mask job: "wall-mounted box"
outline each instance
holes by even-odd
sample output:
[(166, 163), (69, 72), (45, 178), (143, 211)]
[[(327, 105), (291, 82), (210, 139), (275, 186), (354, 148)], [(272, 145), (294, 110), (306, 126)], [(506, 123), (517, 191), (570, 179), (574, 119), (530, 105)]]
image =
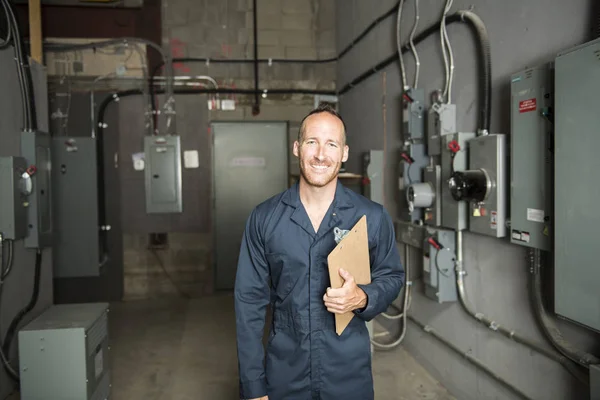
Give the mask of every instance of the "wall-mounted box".
[[(428, 163), (428, 158), (426, 154), (425, 119), (424, 89), (408, 89), (403, 96), (403, 132), (404, 143), (400, 155), (402, 162), (402, 178), (400, 181), (400, 190), (405, 191), (410, 185), (422, 182), (422, 175), (423, 169)], [(415, 222), (422, 220), (422, 210), (418, 208), (413, 210), (405, 209), (400, 210), (400, 215), (402, 219)]]
[(32, 191), (28, 198), (28, 234), (25, 240), (25, 247), (30, 248), (42, 248), (51, 246), (52, 242), (52, 212), (51, 189), (51, 139), (50, 135), (44, 132), (34, 131), (28, 131), (20, 133), (21, 141), (21, 154), (26, 161), (28, 166), (35, 166), (35, 173), (31, 175), (32, 183)]
[(146, 207), (147, 213), (179, 213), (183, 211), (182, 200), (182, 173), (180, 136), (146, 136), (144, 139), (144, 147), (146, 163), (145, 173)]
[(466, 132), (460, 132), (442, 136), (441, 161), (441, 198), (442, 226), (449, 229), (458, 230), (465, 230), (468, 225), (468, 205), (466, 201), (456, 201), (450, 192), (448, 184), (453, 172), (466, 170), (468, 165), (468, 141), (476, 137), (476, 133)]
[(598, 288), (600, 273), (598, 266), (598, 200), (600, 196), (600, 186), (598, 182), (600, 138), (600, 114), (597, 103), (600, 90), (600, 38), (562, 53), (555, 59), (555, 121), (554, 194), (555, 198), (554, 213), (554, 231), (555, 311), (558, 315), (593, 329), (600, 331), (600, 292)]
[(371, 150), (363, 154), (363, 169), (369, 183), (365, 187), (366, 191), (365, 196), (371, 200), (382, 205), (384, 204), (384, 157), (383, 150)]
[(22, 185), (24, 184), (22, 176), (27, 169), (27, 164), (24, 158), (20, 157), (0, 157), (0, 234), (2, 234), (2, 239), (19, 240), (23, 238), (27, 235), (27, 203), (26, 188)]
[(553, 204), (553, 116), (554, 89), (553, 78), (553, 65), (548, 64), (513, 74), (511, 82), (511, 191), (510, 218), (511, 224), (510, 239), (512, 243), (534, 248), (550, 251), (552, 247), (553, 230), (552, 226)]
[(435, 230), (431, 228), (426, 228), (426, 237), (424, 242), (423, 279), (425, 286), (425, 296), (440, 303), (449, 302), (453, 302), (457, 300), (457, 294), (455, 268), (456, 257), (455, 238), (455, 232), (448, 230)]
[(469, 169), (465, 171), (455, 171), (452, 175), (449, 184), (450, 193), (456, 201), (469, 201), (469, 231), (500, 238), (506, 235), (506, 152), (506, 137), (502, 134), (489, 134), (472, 139), (468, 142), (469, 152)]
[(425, 227), (421, 225), (417, 225), (411, 222), (407, 221), (395, 221), (396, 233), (396, 240), (399, 242), (404, 243), (416, 248), (423, 248), (423, 243), (425, 235)]
[(412, 211), (417, 208), (421, 208), (424, 213), (424, 217), (423, 222), (428, 225), (433, 226), (439, 226), (441, 223), (441, 166), (429, 166), (424, 169), (423, 176), (423, 182), (410, 185), (407, 189), (407, 199), (409, 206), (409, 210)]
[(99, 193), (97, 174), (97, 140), (89, 137), (53, 137), (52, 142), (52, 188), (53, 224), (55, 228), (53, 234), (53, 255), (54, 277), (60, 278), (97, 276), (101, 274), (100, 255)]
[(441, 153), (441, 137), (445, 135), (453, 133), (457, 131), (456, 126), (456, 104), (437, 103), (433, 103), (429, 110), (428, 121), (428, 137), (427, 154), (430, 156), (439, 156)]

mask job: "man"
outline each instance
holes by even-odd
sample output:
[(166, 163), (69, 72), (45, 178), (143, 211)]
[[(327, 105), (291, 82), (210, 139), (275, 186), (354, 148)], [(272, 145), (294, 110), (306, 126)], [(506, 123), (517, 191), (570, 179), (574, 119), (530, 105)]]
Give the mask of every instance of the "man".
[[(333, 400), (369, 400), (374, 398), (369, 334), (365, 323), (386, 309), (398, 295), (404, 282), (404, 271), (396, 248), (394, 228), (390, 217), (383, 207), (343, 187), (338, 181), (340, 166), (348, 157), (345, 124), (334, 109), (320, 106), (303, 119), (293, 153), (299, 160), (301, 175), (299, 183), (257, 206), (249, 216), (242, 241), (235, 285), (235, 303), (241, 399), (298, 400), (312, 399)], [(358, 286), (348, 272), (340, 270), (345, 285), (337, 289), (330, 288), (327, 257), (336, 245), (334, 228), (350, 230), (363, 215), (367, 217), (372, 284)], [(356, 315), (340, 336), (336, 335), (334, 314), (353, 311)], [(270, 302), (273, 313), (273, 320), (267, 344), (266, 360), (262, 341), (266, 309)]]

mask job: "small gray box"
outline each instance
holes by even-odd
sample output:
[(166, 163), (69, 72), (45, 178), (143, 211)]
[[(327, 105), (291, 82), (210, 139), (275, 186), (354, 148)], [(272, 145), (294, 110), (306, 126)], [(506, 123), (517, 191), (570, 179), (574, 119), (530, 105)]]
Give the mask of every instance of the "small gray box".
[(547, 251), (551, 251), (553, 232), (552, 226), (553, 204), (553, 165), (552, 142), (553, 128), (552, 124), (553, 88), (553, 66), (549, 64), (513, 74), (511, 82), (511, 194), (510, 214), (511, 226), (510, 239), (512, 243)]
[(3, 239), (19, 240), (25, 237), (27, 233), (27, 198), (21, 187), (22, 183), (22, 174), (26, 172), (27, 166), (25, 159), (21, 157), (0, 157), (0, 233)]
[(429, 156), (437, 156), (441, 154), (441, 138), (442, 136), (456, 132), (456, 104), (434, 103), (429, 110), (428, 121), (428, 145), (427, 152)]
[[(426, 154), (424, 89), (410, 89), (405, 92), (405, 100), (403, 114), (403, 133), (404, 143), (401, 154), (403, 161), (402, 177), (400, 190), (405, 191), (410, 185), (422, 182), (422, 170), (428, 163), (428, 158)], [(412, 212), (407, 209), (400, 210), (402, 219), (409, 220), (414, 222), (422, 220), (422, 209), (416, 207)]]
[(371, 150), (364, 154), (364, 162), (366, 171), (366, 175), (369, 179), (368, 192), (366, 196), (371, 200), (382, 205), (384, 204), (384, 183), (383, 179), (384, 175), (384, 165), (383, 160), (384, 156), (382, 150)]
[(108, 327), (108, 303), (88, 303), (82, 304), (54, 305), (19, 331), (18, 343), (21, 390), (21, 400), (61, 400), (65, 399), (102, 400), (110, 398), (110, 385)]
[(506, 163), (506, 137), (502, 134), (492, 134), (478, 137), (469, 141), (469, 171), (483, 171), (487, 179), (487, 193), (483, 202), (470, 202), (470, 208), (469, 231), (499, 238), (506, 236)]
[(404, 243), (416, 248), (423, 248), (423, 243), (425, 235), (425, 227), (421, 225), (417, 225), (411, 222), (407, 221), (396, 221), (395, 225), (396, 227), (396, 240), (399, 242)]
[(555, 183), (554, 230), (555, 311), (559, 315), (596, 330), (600, 330), (600, 292), (598, 288), (600, 273), (598, 266), (598, 200), (600, 196), (600, 186), (598, 182), (600, 138), (598, 131), (600, 124), (600, 115), (597, 104), (600, 91), (600, 38), (560, 54), (555, 61)]
[(436, 165), (434, 166), (428, 166), (424, 172), (424, 181), (430, 185), (434, 194), (433, 204), (429, 207), (425, 208), (424, 217), (424, 223), (431, 226), (441, 226), (441, 218), (442, 214), (441, 207), (441, 166)]
[(145, 174), (146, 186), (146, 209), (147, 213), (178, 213), (182, 212), (182, 180), (180, 136), (146, 136), (144, 139), (144, 147), (146, 163)]
[(56, 228), (53, 234), (53, 256), (54, 276), (59, 278), (72, 277), (98, 276), (101, 272), (99, 212), (98, 210), (97, 147), (96, 139), (85, 137), (54, 137), (52, 141), (52, 183), (53, 224)]
[(457, 294), (455, 268), (456, 255), (455, 242), (455, 232), (448, 230), (435, 230), (431, 228), (427, 228), (424, 246), (425, 251), (423, 263), (424, 273), (423, 278), (425, 285), (425, 293), (427, 297), (440, 303), (449, 302), (453, 302), (457, 300)]
[(25, 240), (25, 247), (30, 248), (43, 248), (52, 245), (52, 214), (51, 209), (52, 205), (51, 196), (51, 155), (50, 151), (51, 145), (51, 140), (50, 135), (44, 132), (32, 131), (21, 132), (21, 153), (29, 166), (35, 166), (36, 171), (32, 176), (32, 191), (28, 198), (29, 205), (28, 210), (28, 234)]
[[(468, 206), (466, 201), (458, 201), (454, 200), (449, 190), (448, 183), (454, 171), (463, 171), (467, 169), (468, 157), (468, 149), (467, 145), (468, 141), (476, 137), (476, 133), (466, 132), (460, 132), (442, 136), (442, 155), (441, 159), (442, 163), (441, 167), (442, 174), (441, 178), (442, 226), (449, 229), (460, 230), (465, 230), (468, 225)], [(454, 141), (458, 144), (459, 149), (454, 156), (448, 145)]]

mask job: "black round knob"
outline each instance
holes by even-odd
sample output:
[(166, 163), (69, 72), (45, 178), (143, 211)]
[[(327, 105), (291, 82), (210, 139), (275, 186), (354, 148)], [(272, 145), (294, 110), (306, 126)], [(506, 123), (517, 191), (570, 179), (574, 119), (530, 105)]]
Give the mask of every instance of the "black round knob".
[(448, 183), (450, 192), (454, 200), (459, 201), (471, 201), (480, 202), (484, 200), (487, 193), (488, 183), (486, 174), (481, 170), (471, 170), (467, 171), (458, 171), (453, 173)]

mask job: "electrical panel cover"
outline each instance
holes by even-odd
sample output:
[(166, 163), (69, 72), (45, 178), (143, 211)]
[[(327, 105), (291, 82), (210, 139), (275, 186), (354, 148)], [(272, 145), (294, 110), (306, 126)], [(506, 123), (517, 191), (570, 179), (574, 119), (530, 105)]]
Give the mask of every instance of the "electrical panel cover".
[(182, 174), (181, 157), (180, 136), (146, 136), (144, 139), (144, 146), (146, 162), (145, 175), (146, 183), (145, 187), (146, 191), (146, 211), (149, 213), (182, 213)]

